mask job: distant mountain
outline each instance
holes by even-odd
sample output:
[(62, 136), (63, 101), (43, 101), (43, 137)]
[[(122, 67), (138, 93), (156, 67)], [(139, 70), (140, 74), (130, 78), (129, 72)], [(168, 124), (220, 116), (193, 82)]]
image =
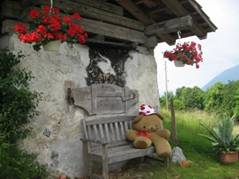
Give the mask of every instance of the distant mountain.
[(215, 77), (204, 86), (203, 89), (206, 90), (215, 84), (215, 83), (220, 82), (224, 83), (228, 83), (228, 81), (232, 81), (239, 80), (239, 65), (237, 65), (231, 68), (226, 70)]

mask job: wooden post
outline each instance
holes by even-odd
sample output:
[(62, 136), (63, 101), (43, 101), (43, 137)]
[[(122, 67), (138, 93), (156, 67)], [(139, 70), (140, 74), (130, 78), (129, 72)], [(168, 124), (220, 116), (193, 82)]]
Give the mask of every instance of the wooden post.
[(176, 122), (175, 113), (173, 101), (173, 98), (171, 98), (170, 101), (171, 118), (171, 122), (172, 136), (172, 140), (174, 144), (177, 144), (178, 143), (177, 138), (177, 131)]

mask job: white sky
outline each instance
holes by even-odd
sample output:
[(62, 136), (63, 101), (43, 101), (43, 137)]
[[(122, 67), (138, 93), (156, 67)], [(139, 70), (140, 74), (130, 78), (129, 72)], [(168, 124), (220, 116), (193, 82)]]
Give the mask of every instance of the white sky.
[(165, 50), (169, 50), (173, 48), (164, 43), (159, 44), (155, 49), (155, 57), (157, 62), (158, 68), (158, 82), (160, 95), (162, 95), (165, 90), (165, 84), (164, 61), (167, 60), (168, 78), (168, 87), (169, 91), (174, 91), (178, 88), (184, 86), (192, 87), (195, 86), (203, 87), (209, 81), (218, 74), (227, 69), (235, 65), (239, 64), (239, 18), (239, 0), (196, 0), (202, 7), (205, 13), (209, 16), (211, 20), (218, 28), (216, 32), (209, 33), (206, 39), (200, 41), (197, 37), (193, 37), (182, 39), (179, 41), (190, 41), (192, 40), (202, 45), (202, 48), (204, 60), (200, 65), (200, 69), (197, 69), (193, 66), (175, 67), (173, 63), (168, 60), (167, 59), (163, 59), (162, 54)]

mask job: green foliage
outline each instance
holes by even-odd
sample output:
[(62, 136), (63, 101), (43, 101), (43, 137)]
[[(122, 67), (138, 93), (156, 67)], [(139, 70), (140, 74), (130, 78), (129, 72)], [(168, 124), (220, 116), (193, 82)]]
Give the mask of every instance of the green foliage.
[[(174, 99), (174, 105), (175, 109), (182, 110), (190, 110), (195, 109), (204, 110), (215, 113), (218, 115), (223, 116), (223, 115), (232, 116), (236, 113), (236, 119), (239, 120), (239, 81), (232, 81), (227, 84), (217, 83), (205, 92), (198, 87), (195, 87), (191, 88), (187, 87), (177, 88), (175, 96), (171, 91), (168, 96), (169, 96)], [(165, 103), (166, 99), (165, 95), (161, 97), (160, 98), (160, 102), (162, 107), (165, 107)]]
[(46, 173), (47, 175), (46, 169), (42, 166), (39, 165), (35, 160), (36, 156), (34, 155), (30, 155), (20, 150), (16, 146), (12, 144), (11, 144), (4, 143), (0, 144), (0, 178), (9, 179), (31, 179), (42, 178), (42, 179), (46, 178)]
[[(207, 94), (205, 100), (205, 104), (206, 108), (205, 109), (210, 112), (215, 112), (220, 115), (225, 115), (232, 116), (237, 113), (239, 112), (239, 81), (232, 81), (227, 84), (223, 84), (219, 83), (216, 84), (207, 91)], [(238, 114), (237, 117), (238, 119)]]
[[(168, 95), (170, 100), (170, 98), (173, 98), (174, 100), (174, 105), (175, 109), (181, 110), (196, 109), (200, 109), (200, 110), (204, 109), (204, 104), (205, 92), (200, 89), (201, 88), (195, 87), (191, 88), (187, 87), (181, 87), (183, 88), (179, 88), (176, 90), (176, 94), (174, 97), (174, 95), (171, 91)], [(160, 98), (160, 99), (161, 104), (164, 108), (166, 99), (165, 95)]]
[(188, 88), (190, 87), (183, 87), (178, 89), (177, 88), (176, 95), (176, 99), (180, 100), (182, 104), (181, 109), (198, 109), (202, 110), (204, 107), (204, 91), (203, 91), (198, 87)]
[(35, 109), (37, 105), (38, 99), (38, 94), (29, 90), (29, 82), (32, 77), (30, 73), (22, 69), (17, 68), (17, 66), (20, 62), (20, 58), (22, 58), (21, 54), (14, 55), (13, 53), (2, 51), (0, 51), (0, 132), (4, 138), (3, 140), (11, 143), (15, 143), (18, 138), (24, 138), (29, 130), (25, 126), (29, 121), (36, 113)]
[(207, 130), (208, 134), (199, 134), (203, 137), (210, 141), (212, 144), (213, 149), (217, 152), (221, 152), (223, 151), (227, 152), (232, 151), (238, 151), (239, 149), (239, 135), (233, 136), (233, 132), (234, 122), (233, 118), (225, 118), (219, 122), (216, 127), (212, 128), (202, 124), (205, 129)]
[(44, 178), (46, 173), (45, 169), (41, 166), (35, 162), (35, 156), (26, 153), (17, 148), (16, 144), (19, 139), (23, 139), (30, 131), (27, 125), (32, 117), (33, 117), (37, 114), (36, 109), (38, 103), (39, 97), (38, 93), (30, 91), (29, 87), (29, 83), (32, 78), (31, 74), (23, 69), (19, 68), (20, 59), (23, 57), (20, 53), (16, 55), (8, 51), (1, 50), (0, 53), (0, 178), (9, 179), (17, 179)]
[[(160, 102), (161, 106), (166, 107), (166, 93), (163, 93), (165, 94), (161, 97), (160, 97), (159, 101), (160, 99)], [(174, 98), (174, 96), (173, 92), (168, 92), (167, 96), (169, 100), (173, 98)]]

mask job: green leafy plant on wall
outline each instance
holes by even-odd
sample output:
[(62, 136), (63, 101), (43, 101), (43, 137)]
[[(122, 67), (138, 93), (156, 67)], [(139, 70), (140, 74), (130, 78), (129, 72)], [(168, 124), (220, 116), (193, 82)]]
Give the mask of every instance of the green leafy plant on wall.
[(1, 50), (0, 53), (0, 172), (0, 178), (10, 179), (21, 178), (19, 179), (36, 178), (44, 178), (46, 174), (46, 171), (44, 167), (39, 165), (35, 160), (36, 156), (27, 154), (27, 153), (17, 148), (17, 140), (25, 138), (30, 131), (30, 128), (26, 126), (30, 121), (37, 113), (36, 108), (39, 101), (39, 93), (30, 91), (29, 87), (29, 83), (32, 78), (31, 73), (23, 69), (19, 68), (20, 60), (24, 57), (20, 53), (14, 54), (6, 50)]

